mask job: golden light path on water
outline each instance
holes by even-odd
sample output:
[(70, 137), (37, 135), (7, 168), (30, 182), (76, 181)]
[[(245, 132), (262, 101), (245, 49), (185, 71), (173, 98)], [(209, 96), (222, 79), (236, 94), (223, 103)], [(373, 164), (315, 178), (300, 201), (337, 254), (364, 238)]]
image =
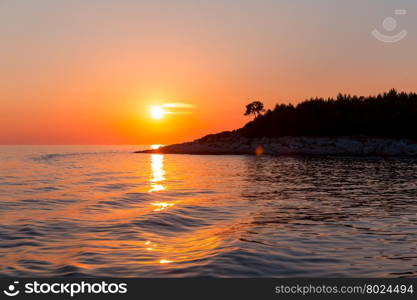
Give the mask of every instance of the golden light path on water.
[[(167, 238), (163, 244), (158, 244), (149, 240), (144, 243), (145, 249), (150, 252), (151, 251), (161, 257), (165, 257), (159, 259), (159, 264), (168, 264), (176, 262), (186, 261), (204, 258), (207, 254), (207, 250), (212, 249), (218, 246), (219, 242), (215, 236), (213, 236), (213, 231), (202, 230), (193, 233), (184, 239), (179, 236), (171, 238)], [(166, 172), (164, 168), (164, 155), (160, 154), (150, 154), (150, 160), (151, 172), (149, 181), (150, 185), (149, 193), (156, 193), (166, 191), (166, 187), (164, 184)], [(176, 202), (161, 201), (151, 202), (154, 212), (161, 212), (174, 206)], [(151, 145), (151, 149), (158, 149), (161, 145)], [(175, 260), (171, 258), (175, 256)]]
[(161, 191), (165, 190), (165, 185), (161, 184), (165, 179), (165, 172), (163, 167), (164, 161), (164, 156), (160, 154), (153, 154), (150, 156), (151, 162), (151, 173), (150, 182), (151, 186), (149, 190), (149, 192), (154, 192)]
[[(165, 180), (164, 161), (164, 155), (158, 154), (151, 154), (151, 169), (152, 171), (150, 180), (151, 186), (149, 190), (150, 193), (163, 191), (167, 188), (161, 183)], [(174, 206), (174, 203), (168, 202), (162, 202), (161, 201), (150, 203), (155, 207), (154, 211), (161, 211), (167, 208)]]

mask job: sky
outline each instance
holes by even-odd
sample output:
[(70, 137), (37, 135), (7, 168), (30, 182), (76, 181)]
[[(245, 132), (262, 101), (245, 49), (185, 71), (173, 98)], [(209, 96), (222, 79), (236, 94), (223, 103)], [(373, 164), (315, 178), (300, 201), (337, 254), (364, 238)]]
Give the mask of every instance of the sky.
[[(266, 108), (272, 108), (278, 103), (298, 103), (310, 97), (331, 97), (340, 92), (361, 95), (375, 94), (393, 88), (408, 92), (417, 90), (417, 0), (354, 0), (346, 1), (324, 0), (219, 0), (203, 1), (173, 0), (169, 1), (97, 0), (0, 0), (0, 144), (166, 144), (191, 140), (206, 134), (239, 128), (251, 119), (243, 116), (245, 105), (254, 100), (264, 101)], [(393, 36), (406, 29), (408, 33), (404, 39), (395, 43), (385, 43), (375, 38), (371, 33), (374, 29), (385, 35)], [(163, 106), (168, 113), (159, 119), (153, 119), (150, 110), (155, 106)], [(388, 17), (395, 18), (397, 27), (386, 29), (383, 22)], [(407, 15), (395, 15), (395, 9), (406, 9)]]

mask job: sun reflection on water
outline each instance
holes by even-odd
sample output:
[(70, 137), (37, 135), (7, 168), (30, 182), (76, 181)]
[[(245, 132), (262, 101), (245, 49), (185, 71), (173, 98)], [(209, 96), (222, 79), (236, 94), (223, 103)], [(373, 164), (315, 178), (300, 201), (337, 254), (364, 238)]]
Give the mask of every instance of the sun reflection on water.
[[(222, 241), (221, 228), (203, 228), (194, 230), (190, 233), (179, 233), (174, 236), (166, 236), (162, 239), (157, 235), (153, 234), (146, 238), (139, 247), (146, 254), (147, 260), (146, 264), (157, 264), (163, 266), (164, 269), (172, 268), (175, 264), (187, 262), (192, 265), (196, 261), (216, 254)], [(158, 194), (167, 190), (166, 183), (167, 174), (171, 175), (171, 169), (165, 165), (165, 156), (161, 154), (150, 154), (149, 159), (150, 171), (148, 193), (154, 193), (153, 200), (149, 202), (150, 209), (168, 224), (172, 221), (170, 213), (165, 215), (166, 210), (172, 211), (175, 215), (175, 208), (179, 208), (186, 200), (189, 206), (195, 199), (176, 199), (174, 200), (164, 193)], [(154, 150), (158, 147), (152, 147)]]
[(157, 184), (152, 184), (150, 189), (147, 191), (151, 193), (152, 192), (156, 192), (165, 190), (165, 187), (163, 185)]
[(164, 202), (155, 202), (151, 204), (155, 207), (154, 211), (161, 211), (167, 208), (174, 206), (174, 203)]
[(158, 154), (152, 154), (150, 158), (151, 160), (151, 176), (150, 181), (151, 187), (148, 191), (149, 193), (153, 192), (162, 191), (166, 189), (164, 185), (160, 183), (165, 180), (164, 159), (164, 155)]
[(161, 265), (162, 264), (172, 263), (172, 261), (170, 260), (165, 259), (162, 259), (159, 261)]

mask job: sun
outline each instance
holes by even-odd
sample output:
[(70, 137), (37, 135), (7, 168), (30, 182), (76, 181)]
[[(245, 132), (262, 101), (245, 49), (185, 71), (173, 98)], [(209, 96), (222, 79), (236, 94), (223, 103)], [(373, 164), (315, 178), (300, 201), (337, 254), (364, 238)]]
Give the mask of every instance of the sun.
[(157, 120), (161, 119), (165, 116), (166, 112), (164, 108), (161, 106), (152, 106), (150, 110), (150, 114), (152, 118)]

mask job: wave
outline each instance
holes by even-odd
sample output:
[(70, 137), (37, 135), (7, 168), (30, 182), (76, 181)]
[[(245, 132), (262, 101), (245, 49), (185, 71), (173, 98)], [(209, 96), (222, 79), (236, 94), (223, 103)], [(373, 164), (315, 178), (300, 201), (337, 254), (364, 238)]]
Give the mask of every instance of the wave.
[(55, 153), (45, 154), (38, 156), (32, 157), (31, 159), (36, 162), (44, 163), (48, 163), (52, 161), (55, 161), (62, 158), (75, 157), (89, 156), (92, 155), (92, 156), (96, 155), (111, 154), (119, 153), (121, 152), (113, 151), (108, 151), (106, 152), (83, 152), (63, 153)]

